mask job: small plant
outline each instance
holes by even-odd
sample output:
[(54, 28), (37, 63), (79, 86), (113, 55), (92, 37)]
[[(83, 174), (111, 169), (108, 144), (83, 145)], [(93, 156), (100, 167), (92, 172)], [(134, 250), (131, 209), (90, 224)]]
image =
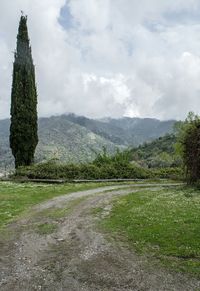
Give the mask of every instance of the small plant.
[(52, 233), (57, 229), (57, 225), (50, 223), (45, 223), (43, 224), (39, 224), (37, 227), (37, 228), (36, 232), (41, 235), (47, 235)]

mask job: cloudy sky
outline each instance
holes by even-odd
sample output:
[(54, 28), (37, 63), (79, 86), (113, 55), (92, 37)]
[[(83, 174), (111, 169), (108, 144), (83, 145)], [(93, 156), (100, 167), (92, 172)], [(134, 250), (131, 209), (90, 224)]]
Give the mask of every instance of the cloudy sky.
[(0, 119), (9, 117), (13, 54), (16, 44), (16, 36), (21, 9), (28, 15), (28, 25), (35, 66), (38, 91), (38, 111), (40, 116), (46, 116), (70, 112), (91, 117), (102, 117), (107, 116), (118, 117), (125, 116), (154, 117), (162, 119), (178, 118), (184, 118), (189, 110), (200, 114), (200, 0), (69, 0), (0, 0)]

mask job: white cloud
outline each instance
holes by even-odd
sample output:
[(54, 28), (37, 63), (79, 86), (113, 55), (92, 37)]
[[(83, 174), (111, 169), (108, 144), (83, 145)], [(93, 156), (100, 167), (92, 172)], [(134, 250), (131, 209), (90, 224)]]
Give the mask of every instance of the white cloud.
[[(36, 75), (38, 87), (38, 111), (41, 116), (71, 112), (94, 117), (113, 116), (148, 116), (162, 118), (184, 118), (188, 111), (193, 110), (200, 113), (200, 24), (197, 20), (197, 11), (200, 11), (200, 2), (196, 0), (170, 0), (166, 1), (156, 0), (51, 0), (17, 0), (13, 1), (1, 0), (0, 5), (0, 119), (9, 116), (13, 53), (16, 43), (17, 28), (21, 9), (28, 15), (28, 24), (34, 59), (36, 66)], [(66, 25), (61, 26), (59, 19), (63, 7), (68, 8), (70, 19), (66, 19)]]

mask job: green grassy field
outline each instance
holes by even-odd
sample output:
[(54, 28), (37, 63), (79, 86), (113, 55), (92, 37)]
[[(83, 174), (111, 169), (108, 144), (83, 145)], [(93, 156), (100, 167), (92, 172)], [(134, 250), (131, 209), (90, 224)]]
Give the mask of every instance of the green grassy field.
[(47, 200), (60, 195), (67, 194), (78, 191), (86, 190), (108, 185), (105, 183), (69, 184), (54, 185), (52, 184), (45, 184), (23, 183), (0, 182), (0, 228), (1, 228), (21, 214), (29, 209), (29, 207)]
[(181, 189), (167, 189), (155, 191), (142, 190), (136, 193), (130, 194), (115, 201), (114, 206), (109, 216), (101, 223), (106, 230), (113, 232), (119, 239), (125, 239), (138, 253), (147, 255), (152, 259), (158, 259), (162, 265), (176, 270), (188, 272), (200, 277), (200, 191), (190, 188), (183, 188)]

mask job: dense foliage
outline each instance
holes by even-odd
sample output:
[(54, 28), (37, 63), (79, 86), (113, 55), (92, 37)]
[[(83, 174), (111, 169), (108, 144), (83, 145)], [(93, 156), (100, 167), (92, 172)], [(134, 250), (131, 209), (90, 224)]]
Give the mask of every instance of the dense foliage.
[(186, 176), (188, 183), (196, 183), (200, 178), (200, 117), (193, 114), (194, 113), (190, 113), (185, 121), (186, 122), (180, 122), (177, 127), (178, 135), (178, 141), (176, 146), (177, 150), (181, 155), (182, 156), (186, 174)]
[(35, 80), (35, 71), (33, 63), (29, 41), (27, 26), (27, 17), (22, 15), (20, 20), (17, 38), (17, 48), (15, 54), (15, 58), (13, 66), (13, 78), (11, 98), (11, 115), (10, 138), (10, 146), (12, 150), (12, 153), (15, 158), (15, 166), (18, 167), (24, 165), (29, 165), (33, 162), (35, 149), (38, 142), (37, 129), (37, 96)]
[(17, 176), (30, 178), (41, 179), (58, 179), (60, 178), (68, 180), (81, 179), (105, 179), (128, 178), (132, 179), (137, 178), (143, 179), (152, 177), (151, 176), (148, 170), (128, 164), (122, 168), (123, 167), (116, 167), (112, 164), (105, 164), (100, 167), (96, 165), (91, 163), (87, 164), (58, 164), (51, 162), (43, 163), (35, 165), (36, 166), (22, 167), (18, 168), (15, 175)]
[(136, 161), (136, 162), (145, 167), (152, 168), (164, 168), (179, 167), (181, 164), (181, 157), (175, 151), (176, 136), (173, 134), (168, 134), (166, 135), (158, 138), (151, 142), (147, 143), (145, 143), (136, 148), (131, 149), (131, 152), (130, 150), (132, 160)]

